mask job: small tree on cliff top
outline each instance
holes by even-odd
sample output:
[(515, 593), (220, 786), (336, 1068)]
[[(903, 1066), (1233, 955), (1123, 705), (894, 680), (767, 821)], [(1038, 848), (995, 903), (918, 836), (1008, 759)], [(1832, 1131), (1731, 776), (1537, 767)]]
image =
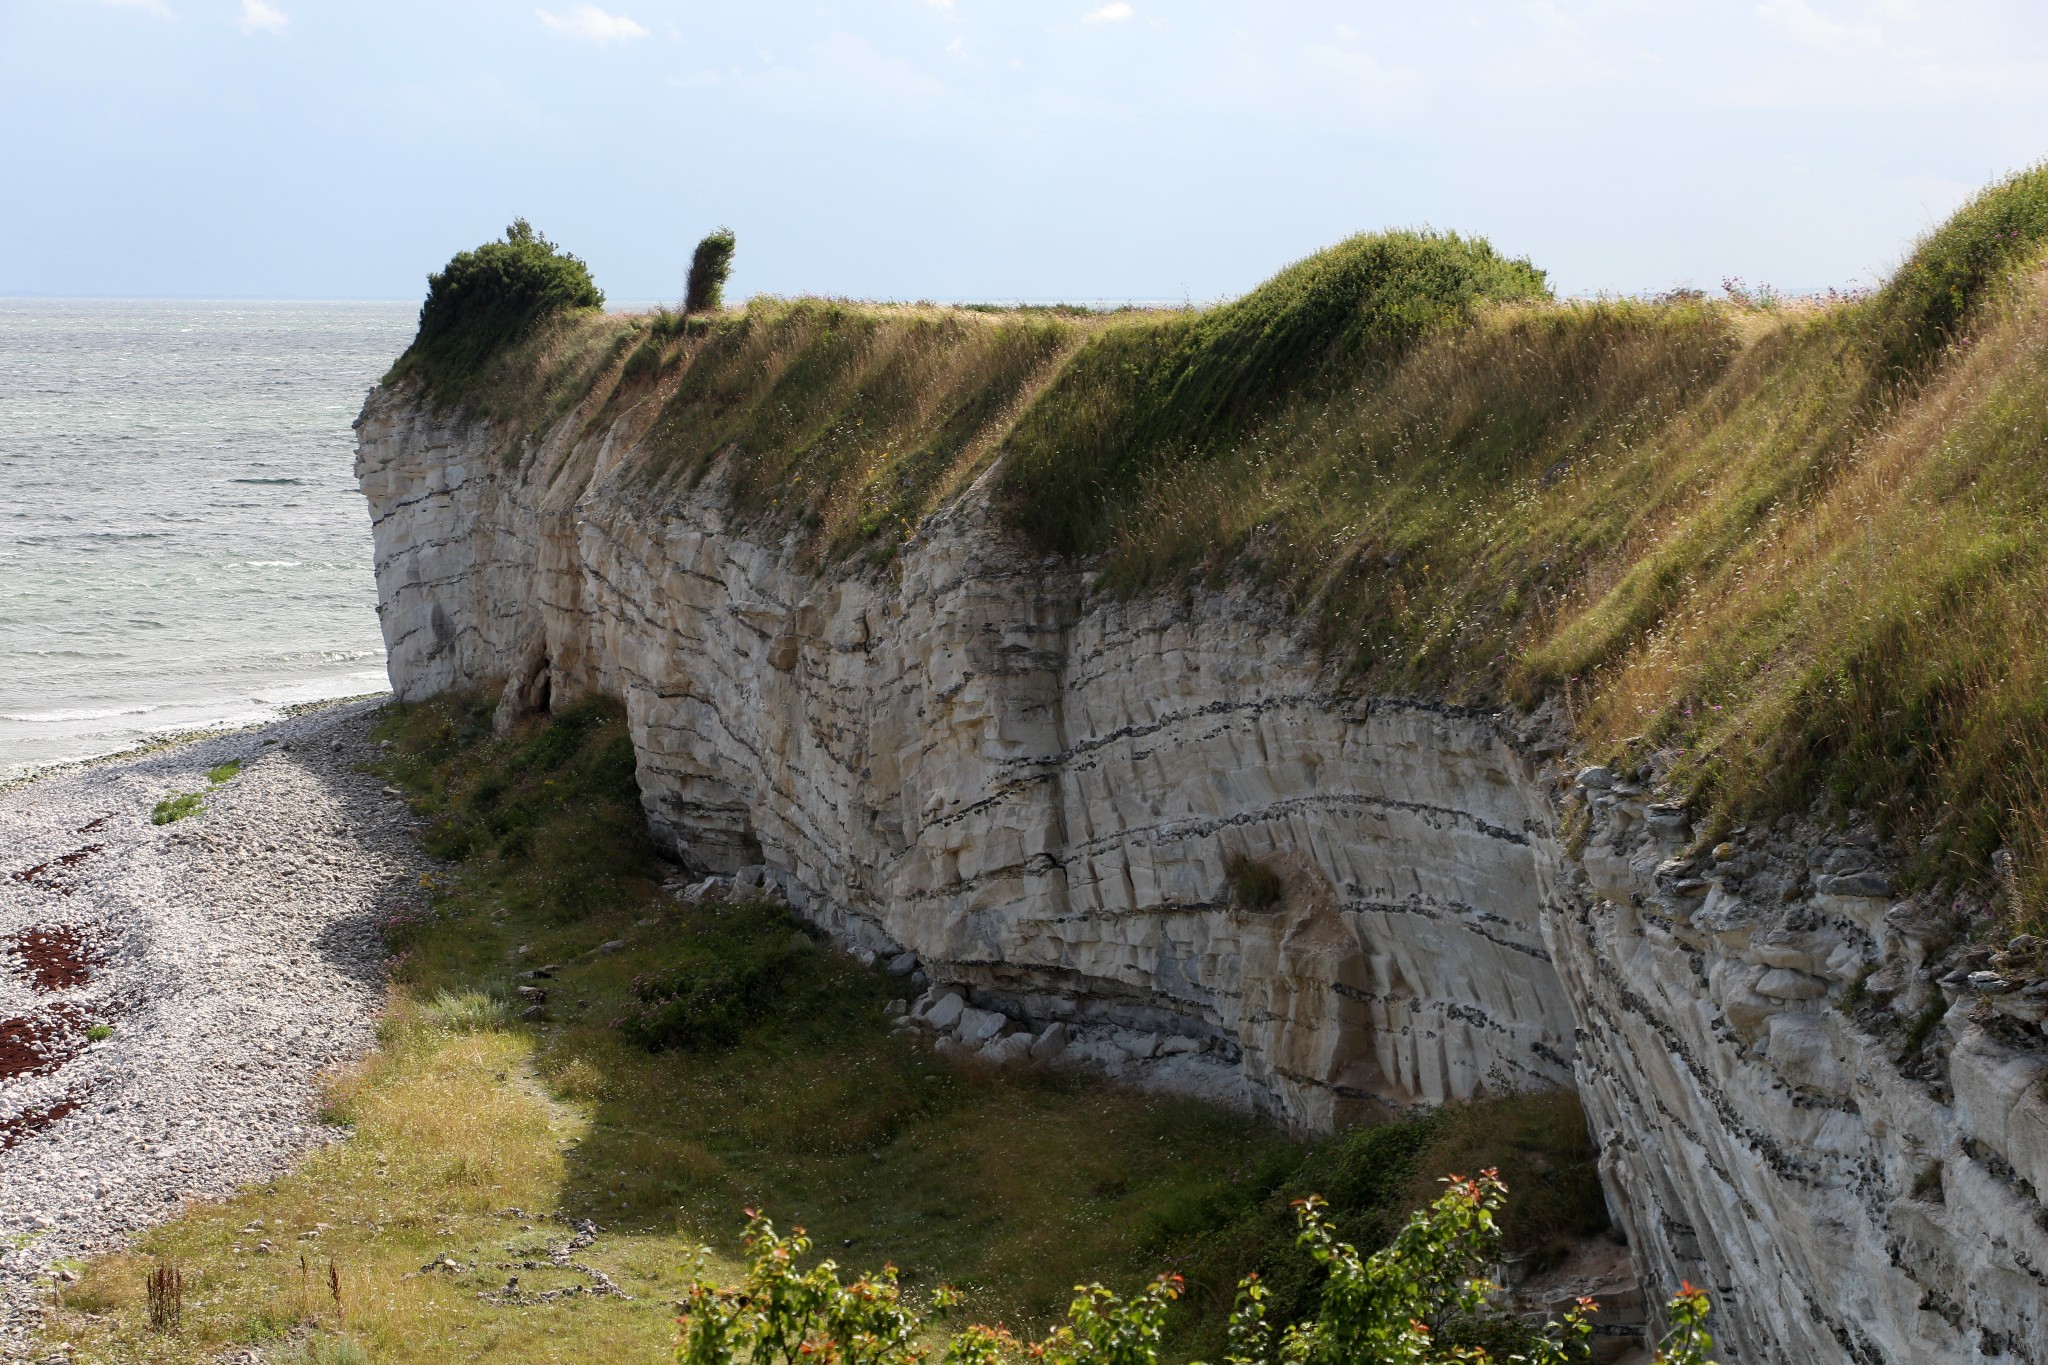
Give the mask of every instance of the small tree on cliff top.
[(501, 239), (455, 255), (441, 271), (431, 274), (415, 340), (394, 370), (394, 374), (416, 373), (430, 388), (457, 389), (477, 376), (494, 355), (544, 319), (568, 310), (601, 308), (605, 299), (582, 260), (556, 246), (523, 219), (514, 220)]
[(703, 238), (696, 247), (688, 274), (684, 307), (686, 313), (714, 311), (722, 306), (723, 289), (729, 277), (737, 240), (730, 229), (722, 226)]

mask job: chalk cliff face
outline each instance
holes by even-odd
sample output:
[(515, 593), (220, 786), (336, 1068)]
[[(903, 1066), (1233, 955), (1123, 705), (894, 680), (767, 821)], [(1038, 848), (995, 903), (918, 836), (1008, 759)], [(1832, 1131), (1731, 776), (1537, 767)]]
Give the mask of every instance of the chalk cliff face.
[[(633, 495), (629, 465), (610, 441), (536, 453), (511, 472), (488, 432), (436, 419), (385, 393), (372, 400), (362, 426), (361, 478), (374, 510), (382, 614), (400, 698), (507, 677), (515, 697), (606, 692), (626, 701), (650, 824), (683, 859), (708, 872), (764, 862), (794, 904), (852, 944), (914, 951), (934, 975), (1032, 1019), (1067, 1019), (1082, 1050), (1137, 1078), (1234, 1099), (1323, 1130), (1364, 1106), (1462, 1099), (1482, 1086), (1568, 1083), (1573, 1022), (1540, 927), (1552, 845), (1547, 804), (1494, 718), (1410, 704), (1353, 702), (1331, 692), (1282, 619), (1238, 597), (1120, 602), (1091, 592), (1086, 572), (1026, 556), (997, 532), (972, 496), (924, 531), (894, 573), (822, 577), (800, 568), (794, 551), (731, 527), (715, 480), (655, 513)], [(1267, 861), (1288, 888), (1277, 906), (1233, 906), (1224, 867), (1234, 855)]]
[[(2048, 1109), (2031, 1003), (1952, 991), (1952, 1007), (1921, 974), (1945, 931), (1937, 917), (1891, 899), (1872, 850), (1801, 829), (1766, 832), (1690, 861), (1687, 819), (1603, 768), (1574, 781), (1555, 725), (1404, 701), (1355, 698), (1335, 687), (1286, 616), (1248, 596), (1195, 590), (1125, 601), (1094, 591), (1086, 567), (1032, 557), (1002, 532), (973, 490), (924, 525), (887, 572), (808, 567), (796, 544), (735, 523), (715, 472), (688, 494), (650, 492), (638, 476), (632, 415), (590, 433), (574, 413), (544, 439), (523, 441), (380, 388), (357, 424), (393, 687), (403, 700), (485, 683), (504, 686), (506, 716), (593, 691), (624, 699), (649, 823), (680, 858), (706, 873), (762, 864), (794, 905), (850, 945), (914, 952), (934, 978), (1024, 1022), (1068, 1024), (1069, 1054), (1142, 1084), (1211, 1095), (1320, 1131), (1383, 1108), (1464, 1098), (1484, 1088), (1577, 1085), (1600, 1138), (1611, 1198), (1654, 1292), (1687, 1278), (1714, 1289), (1723, 1357), (1743, 1361), (2048, 1361)], [(1268, 906), (1233, 898), (1226, 866), (1242, 857), (1278, 872), (1285, 894)], [(1900, 1014), (1924, 1020), (1916, 1048), (1901, 1043)]]
[(1701, 857), (1674, 857), (1688, 841), (1684, 819), (1595, 770), (1570, 801), (1587, 834), (1547, 926), (1580, 1030), (1576, 1070), (1611, 1196), (1641, 1267), (1668, 1285), (1676, 1274), (1712, 1290), (1730, 1359), (1794, 1362), (2048, 1361), (2048, 1218), (2038, 1194), (2048, 1187), (2048, 1065), (2038, 1030), (2048, 999), (1935, 988), (1924, 965), (1956, 928), (1945, 914), (1893, 898), (1864, 838), (1756, 830)]

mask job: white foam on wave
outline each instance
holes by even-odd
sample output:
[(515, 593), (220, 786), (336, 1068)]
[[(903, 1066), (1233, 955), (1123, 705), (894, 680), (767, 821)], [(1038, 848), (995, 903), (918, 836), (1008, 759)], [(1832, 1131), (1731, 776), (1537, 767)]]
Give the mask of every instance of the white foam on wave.
[(141, 716), (163, 709), (163, 705), (147, 705), (136, 707), (122, 707), (93, 710), (34, 712), (20, 714), (0, 713), (0, 722), (35, 725), (70, 724), (90, 722), (128, 716)]

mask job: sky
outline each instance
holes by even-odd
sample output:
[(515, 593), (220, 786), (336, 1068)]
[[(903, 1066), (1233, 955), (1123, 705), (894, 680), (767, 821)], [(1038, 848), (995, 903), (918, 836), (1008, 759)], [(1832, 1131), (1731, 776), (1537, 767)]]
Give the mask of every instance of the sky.
[(728, 298), (764, 293), (937, 300), (1208, 301), (1241, 293), (1289, 262), (1357, 231), (1424, 226), (1482, 235), (1541, 266), (1567, 296), (1719, 287), (1729, 276), (1795, 293), (1872, 283), (1978, 186), (2048, 156), (2048, 4), (2040, 0), (1179, 0), (602, 0), (0, 0), (0, 293), (113, 297), (418, 298), (427, 272), (521, 216), (585, 259), (613, 301), (673, 299), (699, 236), (728, 224), (740, 242)]

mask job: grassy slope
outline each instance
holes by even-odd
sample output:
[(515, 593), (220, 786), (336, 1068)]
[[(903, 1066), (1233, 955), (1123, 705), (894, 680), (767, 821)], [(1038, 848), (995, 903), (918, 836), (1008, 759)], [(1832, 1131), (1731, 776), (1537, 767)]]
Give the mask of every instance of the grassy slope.
[[(1187, 1271), (1195, 1290), (1179, 1339), (1214, 1358), (1230, 1285), (1256, 1265), (1299, 1304), (1310, 1280), (1288, 1234), (1287, 1198), (1314, 1190), (1333, 1197), (1348, 1234), (1370, 1243), (1431, 1194), (1436, 1170), (1500, 1164), (1517, 1190), (1510, 1240), (1534, 1249), (1605, 1222), (1582, 1118), (1568, 1096), (1504, 1102), (1308, 1149), (1254, 1121), (1190, 1102), (1143, 1097), (1072, 1074), (997, 1074), (938, 1065), (921, 1045), (890, 1034), (884, 1006), (899, 984), (803, 938), (778, 986), (728, 1045), (649, 1053), (614, 1026), (632, 1008), (634, 980), (703, 961), (740, 911), (680, 908), (656, 892), (663, 866), (645, 842), (623, 721), (608, 703), (584, 703), (505, 742), (491, 741), (485, 702), (457, 698), (392, 711), (388, 773), (434, 821), (425, 844), (450, 864), (423, 886), (423, 913), (389, 926), (394, 991), (377, 1054), (331, 1086), (329, 1114), (354, 1134), (274, 1183), (187, 1213), (85, 1270), (50, 1329), (88, 1361), (200, 1362), (237, 1343), (279, 1345), (315, 1327), (328, 1346), (345, 1335), (381, 1363), (661, 1361), (672, 1343), (672, 1310), (700, 1245), (712, 1247), (710, 1271), (730, 1277), (744, 1206), (808, 1225), (829, 1255), (863, 1268), (892, 1259), (919, 1293), (944, 1280), (964, 1286), (974, 1315), (1039, 1330), (1078, 1280), (1098, 1278), (1129, 1288), (1168, 1264)], [(613, 1276), (634, 1301), (580, 1298), (514, 1309), (478, 1301), (514, 1273), (529, 1293), (583, 1282), (573, 1273), (515, 1265), (564, 1235), (550, 1215), (594, 1218), (605, 1232), (580, 1258)], [(156, 1257), (181, 1264), (188, 1283), (183, 1331), (150, 1332), (141, 1289)], [(518, 1020), (515, 972), (551, 962), (547, 1020)], [(471, 1271), (418, 1273), (445, 1252)], [(766, 920), (786, 944), (797, 926)], [(591, 953), (616, 938), (627, 951)]]
[[(1883, 293), (1826, 308), (1751, 309), (1694, 302), (1548, 305), (1534, 277), (1466, 249), (1422, 260), (1411, 238), (1349, 243), (1225, 310), (1111, 317), (766, 301), (705, 321), (569, 313), (498, 353), (456, 398), (518, 433), (623, 415), (648, 437), (640, 485), (655, 500), (690, 486), (727, 453), (743, 513), (799, 529), (818, 558), (886, 560), (921, 517), (1002, 456), (1011, 514), (1048, 549), (1099, 555), (1121, 589), (1248, 573), (1316, 615), (1328, 650), (1366, 687), (1489, 702), (1560, 694), (1595, 751), (1661, 750), (1720, 821), (1805, 803), (1817, 789), (1913, 836), (1926, 881), (1981, 878), (1991, 848), (2013, 845), (2038, 919), (2048, 858), (2048, 616), (2042, 602), (2048, 451), (2048, 175), (1997, 186), (1924, 244)], [(379, 1054), (333, 1087), (333, 1113), (357, 1134), (274, 1184), (189, 1213), (88, 1269), (52, 1326), (87, 1359), (191, 1361), (319, 1324), (392, 1361), (662, 1359), (678, 1268), (705, 1241), (728, 1274), (738, 1204), (759, 1201), (861, 1264), (891, 1256), (923, 1282), (965, 1280), (977, 1312), (1033, 1327), (1083, 1275), (1132, 1283), (1163, 1263), (1186, 1270), (1196, 1291), (1182, 1338), (1214, 1354), (1217, 1301), (1241, 1269), (1256, 1264), (1297, 1301), (1306, 1282), (1286, 1258), (1285, 1198), (1313, 1188), (1341, 1195), (1352, 1235), (1368, 1241), (1442, 1169), (1499, 1160), (1525, 1192), (1516, 1239), (1536, 1247), (1599, 1219), (1578, 1119), (1527, 1100), (1355, 1135), (1313, 1153), (1228, 1115), (1058, 1079), (941, 1071), (883, 1026), (886, 982), (816, 950), (796, 990), (729, 1049), (648, 1055), (609, 1027), (639, 972), (683, 951), (693, 928), (657, 899), (619, 724), (595, 707), (495, 747), (473, 702), (400, 712), (393, 772), (440, 821), (437, 847), (462, 865), (432, 892), (436, 917), (394, 930), (406, 946)], [(479, 1302), (507, 1248), (540, 1242), (526, 1213), (595, 1216), (609, 1231), (586, 1256), (636, 1296), (514, 1310)], [(141, 1273), (160, 1254), (189, 1271), (185, 1330), (159, 1337), (144, 1326)], [(510, 1024), (496, 1005), (516, 965), (558, 960), (553, 1023)], [(483, 1268), (466, 1278), (416, 1272), (443, 1250)], [(618, 936), (632, 953), (582, 956)], [(566, 1278), (522, 1271), (529, 1290)]]
[(2048, 278), (2037, 267), (2048, 229), (2048, 170), (1998, 184), (1922, 244), (1884, 291), (1824, 306), (1544, 301), (1539, 276), (1472, 243), (1402, 234), (1355, 240), (1289, 269), (1242, 301), (1211, 311), (1098, 317), (767, 301), (711, 319), (577, 316), (509, 351), (477, 393), (485, 411), (532, 430), (582, 398), (585, 424), (624, 414), (648, 437), (639, 477), (649, 497), (674, 496), (727, 454), (743, 514), (800, 530), (819, 559), (885, 561), (928, 512), (1000, 457), (999, 489), (1019, 530), (1051, 551), (1099, 555), (1117, 591), (1250, 574), (1315, 618), (1330, 656), (1363, 688), (1489, 704), (1562, 696), (1589, 747), (1631, 763), (1654, 749), (1707, 819), (1702, 831), (1812, 805), (1865, 812), (1913, 854), (1919, 884), (1985, 887), (1994, 849), (2017, 850), (2026, 919), (2048, 916), (2048, 624), (2040, 588), (2048, 537)]

